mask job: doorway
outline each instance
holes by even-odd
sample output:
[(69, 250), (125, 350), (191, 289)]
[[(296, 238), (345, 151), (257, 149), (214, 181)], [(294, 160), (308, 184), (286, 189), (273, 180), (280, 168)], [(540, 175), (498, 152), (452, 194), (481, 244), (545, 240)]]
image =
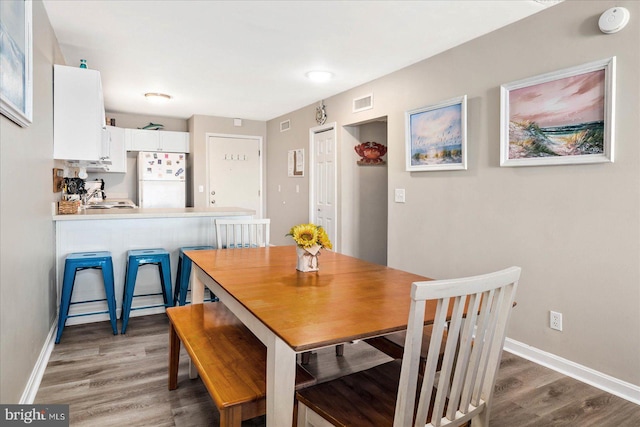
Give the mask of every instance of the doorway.
[(310, 156), (309, 160), (310, 170), (310, 189), (309, 218), (310, 222), (323, 227), (326, 231), (333, 245), (334, 250), (339, 252), (340, 245), (337, 218), (337, 181), (336, 124), (332, 124), (316, 127), (310, 129)]
[(207, 139), (207, 181), (208, 207), (238, 207), (255, 210), (255, 218), (262, 218), (263, 211), (262, 184), (262, 137), (227, 135), (209, 135)]
[(383, 265), (387, 265), (388, 223), (388, 171), (386, 163), (387, 155), (382, 156), (383, 162), (371, 164), (358, 161), (360, 157), (356, 153), (353, 147), (366, 142), (373, 142), (387, 146), (387, 120), (385, 116), (368, 121), (345, 126), (341, 134), (342, 152), (345, 160), (341, 167), (342, 214), (341, 219), (343, 243), (342, 248), (342, 253), (360, 258), (370, 262)]

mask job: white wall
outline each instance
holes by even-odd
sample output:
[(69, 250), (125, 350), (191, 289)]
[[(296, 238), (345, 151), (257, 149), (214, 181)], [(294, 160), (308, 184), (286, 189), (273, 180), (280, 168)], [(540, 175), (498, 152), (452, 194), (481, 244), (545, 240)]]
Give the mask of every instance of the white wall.
[(24, 390), (56, 315), (57, 296), (55, 286), (54, 239), (52, 216), (52, 202), (57, 199), (52, 187), (53, 149), (53, 63), (64, 63), (58, 45), (42, 3), (33, 1), (33, 60), (34, 100), (33, 123), (27, 128), (22, 128), (0, 115), (0, 355), (0, 403), (18, 403)]
[[(640, 158), (638, 139), (640, 118), (640, 26), (634, 18), (622, 32), (608, 36), (598, 31), (597, 22), (601, 13), (612, 6), (627, 6), (633, 18), (640, 16), (640, 3), (633, 1), (587, 1), (569, 0), (504, 28), (362, 86), (324, 100), (330, 122), (337, 122), (339, 127), (380, 117), (388, 116), (388, 265), (439, 279), (485, 272), (516, 264), (524, 267), (517, 304), (508, 333), (508, 337), (636, 385), (640, 385)], [(500, 84), (609, 57), (617, 55), (616, 162), (612, 164), (499, 168)], [(468, 171), (405, 172), (404, 112), (466, 94), (468, 98)], [(307, 146), (308, 130), (313, 124), (315, 104), (268, 121), (269, 155), (269, 211), (276, 245), (287, 241), (277, 234), (307, 217), (307, 197), (293, 194), (289, 185), (279, 194), (273, 186), (286, 180), (282, 166), (288, 149)], [(355, 114), (351, 112), (352, 99), (373, 92), (375, 109)], [(564, 332), (548, 329), (549, 309), (564, 313)], [(357, 210), (352, 199), (341, 196), (343, 216)], [(406, 204), (393, 203), (394, 188), (406, 188)], [(278, 133), (279, 122), (291, 118), (291, 131)], [(354, 185), (343, 172), (339, 187), (348, 189)], [(343, 157), (349, 148), (339, 139)], [(286, 210), (279, 202), (286, 201)]]

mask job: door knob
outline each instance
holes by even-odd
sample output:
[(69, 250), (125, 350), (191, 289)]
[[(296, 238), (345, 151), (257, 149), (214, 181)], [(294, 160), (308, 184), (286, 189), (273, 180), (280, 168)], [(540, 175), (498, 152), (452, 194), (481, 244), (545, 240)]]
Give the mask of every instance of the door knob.
[(216, 194), (215, 191), (211, 191), (211, 195), (215, 195)]
[(211, 200), (211, 204), (215, 204), (215, 200)]

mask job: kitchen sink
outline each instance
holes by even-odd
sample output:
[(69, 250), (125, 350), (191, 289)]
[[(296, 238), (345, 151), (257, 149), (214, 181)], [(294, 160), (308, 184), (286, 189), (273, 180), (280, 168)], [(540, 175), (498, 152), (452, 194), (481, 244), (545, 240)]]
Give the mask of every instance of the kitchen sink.
[(136, 206), (129, 200), (115, 200), (111, 201), (107, 200), (88, 204), (84, 206), (84, 209), (101, 209), (122, 208), (135, 208)]

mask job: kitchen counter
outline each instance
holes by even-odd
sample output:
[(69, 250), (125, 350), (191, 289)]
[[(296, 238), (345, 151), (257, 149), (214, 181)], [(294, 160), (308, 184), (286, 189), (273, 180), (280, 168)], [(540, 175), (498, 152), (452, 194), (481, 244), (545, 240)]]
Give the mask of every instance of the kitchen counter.
[[(110, 251), (113, 259), (115, 293), (118, 318), (121, 312), (127, 256), (127, 250), (161, 248), (170, 252), (172, 289), (175, 283), (179, 251), (181, 247), (206, 245), (216, 247), (215, 220), (220, 218), (235, 219), (250, 219), (256, 213), (252, 210), (237, 207), (219, 208), (130, 208), (86, 209), (77, 214), (53, 215), (56, 235), (56, 272), (58, 296), (61, 288), (65, 259), (69, 253), (91, 251)], [(97, 300), (104, 298), (104, 289), (100, 270), (89, 269), (77, 273), (72, 302), (93, 301), (86, 304), (72, 304), (69, 312), (80, 316), (67, 319), (67, 325), (108, 320), (108, 314), (88, 314), (106, 309), (106, 302)], [(158, 269), (151, 265), (139, 268), (136, 282), (135, 295), (144, 295), (134, 299), (134, 307), (145, 307), (163, 303), (162, 296), (156, 295), (160, 290)], [(131, 312), (131, 317), (165, 312), (163, 307), (137, 309)], [(130, 328), (135, 328), (135, 324), (130, 324)]]
[(253, 216), (255, 211), (238, 207), (200, 208), (189, 207), (191, 208), (121, 208), (99, 209), (82, 209), (80, 213), (63, 215), (57, 214), (52, 216), (54, 221), (72, 221), (95, 220), (126, 219), (167, 218), (209, 217), (218, 217)]

